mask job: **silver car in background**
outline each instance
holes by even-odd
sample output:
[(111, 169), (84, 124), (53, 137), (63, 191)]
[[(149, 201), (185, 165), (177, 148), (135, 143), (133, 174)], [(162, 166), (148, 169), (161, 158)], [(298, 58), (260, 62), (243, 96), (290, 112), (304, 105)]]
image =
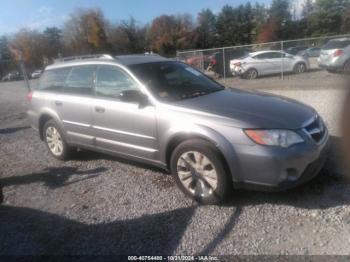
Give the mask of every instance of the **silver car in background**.
[(230, 61), (230, 69), (233, 75), (237, 75), (242, 76), (248, 79), (254, 79), (258, 77), (258, 76), (276, 74), (283, 72), (287, 72), (302, 73), (306, 72), (309, 68), (309, 61), (307, 57), (297, 56), (289, 54), (285, 52), (277, 51), (260, 51), (256, 52), (250, 53), (242, 58), (236, 59)]
[(338, 39), (334, 39), (330, 40), (322, 47), (318, 61), (319, 67), (325, 69), (330, 72), (338, 72), (336, 71), (350, 73), (350, 38), (340, 38)]
[(102, 55), (92, 58), (91, 56), (65, 59), (47, 67), (40, 78), (37, 88), (28, 94), (29, 106), (28, 115), (34, 128), (38, 130), (40, 138), (46, 143), (48, 150), (54, 157), (64, 160), (74, 148), (85, 148), (115, 155), (161, 167), (172, 172), (177, 184), (185, 194), (201, 203), (212, 204), (223, 200), (233, 188), (247, 188), (267, 190), (281, 190), (292, 187), (309, 180), (315, 176), (323, 166), (328, 148), (328, 132), (321, 118), (313, 108), (286, 98), (234, 89), (227, 90), (222, 86), (199, 71), (183, 63), (151, 55), (132, 55), (115, 57)]

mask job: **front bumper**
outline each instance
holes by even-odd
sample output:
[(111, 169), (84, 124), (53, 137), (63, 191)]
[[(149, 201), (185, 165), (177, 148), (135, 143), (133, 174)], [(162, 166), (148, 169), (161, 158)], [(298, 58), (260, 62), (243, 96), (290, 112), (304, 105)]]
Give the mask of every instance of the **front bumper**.
[(310, 180), (316, 176), (322, 168), (327, 158), (330, 146), (328, 134), (326, 134), (322, 142), (318, 144), (307, 142), (301, 144), (297, 144), (287, 149), (272, 147), (261, 146), (257, 145), (252, 147), (243, 146), (236, 151), (240, 152), (238, 156), (240, 164), (240, 177), (234, 183), (234, 187), (247, 189), (267, 191), (280, 191), (300, 185)]

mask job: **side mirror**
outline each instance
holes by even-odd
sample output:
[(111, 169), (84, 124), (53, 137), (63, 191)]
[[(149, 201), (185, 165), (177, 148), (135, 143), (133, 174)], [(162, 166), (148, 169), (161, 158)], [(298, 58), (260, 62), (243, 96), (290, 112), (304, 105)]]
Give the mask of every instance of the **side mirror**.
[(125, 90), (119, 93), (119, 98), (121, 101), (128, 102), (132, 102), (139, 103), (141, 107), (142, 106), (145, 106), (148, 102), (148, 97), (139, 91), (139, 90), (132, 89), (130, 90)]

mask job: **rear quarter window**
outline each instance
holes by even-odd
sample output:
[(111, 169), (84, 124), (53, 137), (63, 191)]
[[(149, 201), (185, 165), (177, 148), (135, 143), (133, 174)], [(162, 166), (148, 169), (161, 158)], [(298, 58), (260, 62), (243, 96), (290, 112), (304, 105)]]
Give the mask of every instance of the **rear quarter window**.
[(43, 73), (39, 80), (39, 83), (37, 88), (38, 90), (57, 91), (61, 91), (63, 88), (68, 75), (71, 69), (70, 67), (65, 67), (67, 68), (61, 68), (48, 70)]

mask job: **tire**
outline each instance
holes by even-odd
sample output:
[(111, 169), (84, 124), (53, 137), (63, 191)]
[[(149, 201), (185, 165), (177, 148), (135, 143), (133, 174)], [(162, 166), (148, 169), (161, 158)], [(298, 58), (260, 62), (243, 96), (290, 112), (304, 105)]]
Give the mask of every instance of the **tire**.
[(256, 69), (252, 68), (248, 70), (244, 75), (245, 78), (250, 80), (255, 79), (258, 77), (258, 71)]
[(349, 60), (345, 62), (343, 69), (343, 73), (349, 75), (350, 75), (350, 60)]
[(294, 67), (293, 70), (295, 74), (305, 73), (306, 71), (306, 64), (302, 62), (297, 63)]
[(328, 73), (336, 73), (336, 70), (334, 69), (326, 69)]
[(172, 154), (170, 162), (171, 168), (171, 172), (177, 184), (184, 194), (202, 204), (217, 204), (225, 200), (231, 188), (232, 184), (218, 150), (210, 143), (201, 139), (192, 139), (183, 142), (175, 148)]
[(52, 156), (60, 160), (66, 160), (68, 157), (70, 152), (70, 148), (67, 143), (64, 137), (63, 133), (60, 128), (56, 123), (56, 122), (52, 120), (48, 120), (44, 125), (43, 130), (43, 137), (46, 145), (48, 149)]

